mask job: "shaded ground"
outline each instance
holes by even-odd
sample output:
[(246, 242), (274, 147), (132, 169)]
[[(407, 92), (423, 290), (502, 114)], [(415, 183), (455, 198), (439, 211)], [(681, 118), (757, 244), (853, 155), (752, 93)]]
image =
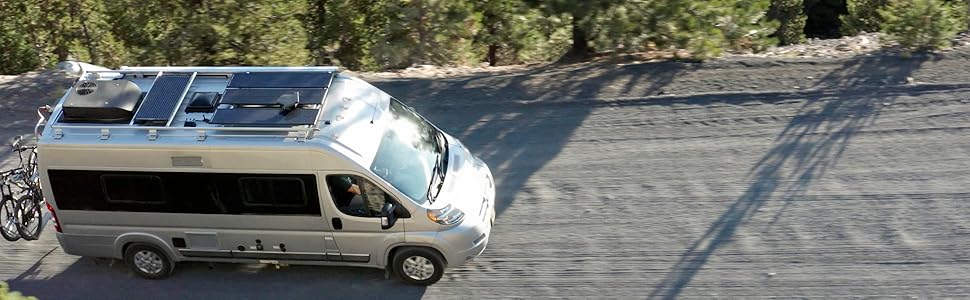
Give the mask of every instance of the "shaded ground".
[[(697, 64), (667, 63), (629, 65), (589, 64), (553, 66), (440, 79), (405, 78), (365, 75), (463, 141), (491, 166), (498, 182), (500, 215), (486, 254), (474, 262), (449, 271), (441, 282), (427, 289), (404, 286), (383, 278), (383, 272), (365, 269), (297, 267), (275, 270), (260, 266), (181, 264), (174, 278), (162, 282), (140, 280), (120, 266), (64, 255), (48, 233), (38, 242), (0, 243), (0, 280), (8, 280), (14, 289), (46, 298), (125, 298), (153, 295), (184, 298), (300, 298), (341, 297), (388, 298), (588, 297), (603, 298), (921, 297), (970, 298), (970, 205), (967, 201), (970, 160), (970, 77), (967, 53), (955, 52), (940, 56), (903, 57), (879, 55), (826, 60), (732, 59)], [(1, 111), (14, 107), (9, 96), (0, 95)], [(0, 82), (0, 89), (26, 80)]]

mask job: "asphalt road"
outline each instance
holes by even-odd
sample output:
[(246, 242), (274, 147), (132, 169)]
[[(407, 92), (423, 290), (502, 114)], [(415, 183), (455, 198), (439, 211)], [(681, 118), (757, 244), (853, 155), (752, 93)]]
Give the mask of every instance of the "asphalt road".
[(942, 57), (873, 57), (820, 61), (725, 61), (701, 64), (660, 63), (627, 66), (593, 65), (543, 67), (532, 71), (435, 79), (380, 79), (378, 85), (412, 105), (438, 125), (459, 138), (491, 166), (498, 182), (498, 218), (487, 250), (477, 261), (448, 271), (438, 284), (425, 288), (402, 285), (379, 270), (291, 266), (279, 270), (264, 265), (180, 264), (172, 278), (162, 281), (139, 280), (120, 263), (63, 255), (51, 233), (34, 242), (0, 243), (0, 277), (17, 290), (46, 299), (98, 299), (123, 298), (272, 299), (371, 298), (377, 299), (575, 298), (966, 298), (970, 297), (970, 138), (970, 82), (965, 55), (957, 53)]

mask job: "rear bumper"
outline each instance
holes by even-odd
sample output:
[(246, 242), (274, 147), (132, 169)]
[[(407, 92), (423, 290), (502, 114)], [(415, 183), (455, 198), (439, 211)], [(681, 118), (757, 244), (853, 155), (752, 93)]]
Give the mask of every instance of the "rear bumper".
[(91, 257), (114, 257), (113, 244), (114, 238), (109, 236), (79, 235), (68, 234), (57, 232), (56, 237), (61, 248), (66, 254)]

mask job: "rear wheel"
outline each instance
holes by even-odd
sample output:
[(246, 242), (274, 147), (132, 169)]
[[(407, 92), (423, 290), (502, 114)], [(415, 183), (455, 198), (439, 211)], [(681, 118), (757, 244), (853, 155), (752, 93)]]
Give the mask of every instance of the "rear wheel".
[(4, 196), (0, 202), (0, 234), (6, 241), (15, 241), (20, 239), (19, 231), (18, 233), (17, 205), (15, 201)]
[(134, 272), (141, 277), (148, 279), (162, 279), (168, 277), (173, 273), (174, 267), (173, 263), (165, 252), (154, 246), (146, 244), (134, 244), (127, 248), (124, 255), (127, 266)]
[(41, 232), (43, 216), (39, 199), (32, 199), (32, 196), (25, 195), (16, 200), (18, 206), (17, 211), (18, 220), (17, 227), (20, 237), (26, 240), (37, 240)]
[(406, 248), (394, 254), (393, 265), (395, 272), (402, 281), (409, 284), (420, 285), (430, 285), (435, 283), (440, 280), (443, 275), (445, 266), (443, 258), (436, 252), (426, 248)]

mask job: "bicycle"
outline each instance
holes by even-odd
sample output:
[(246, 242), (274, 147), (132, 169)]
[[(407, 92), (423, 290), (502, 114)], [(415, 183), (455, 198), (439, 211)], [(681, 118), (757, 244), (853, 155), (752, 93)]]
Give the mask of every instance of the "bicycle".
[(10, 179), (18, 169), (0, 172), (0, 234), (6, 241), (16, 241), (20, 239), (18, 220), (17, 205), (18, 200), (13, 198), (13, 193), (11, 188)]
[[(0, 173), (0, 181), (0, 193), (2, 197), (0, 201), (0, 233), (7, 241), (15, 241), (21, 238), (27, 240), (36, 240), (41, 233), (43, 217), (41, 207), (43, 203), (43, 197), (37, 170), (37, 153), (36, 146), (21, 146), (22, 137), (17, 137), (12, 145), (13, 151), (18, 153), (20, 160), (18, 168)], [(17, 187), (19, 195), (15, 194), (13, 187)], [(26, 159), (24, 159), (24, 152), (29, 152)]]

